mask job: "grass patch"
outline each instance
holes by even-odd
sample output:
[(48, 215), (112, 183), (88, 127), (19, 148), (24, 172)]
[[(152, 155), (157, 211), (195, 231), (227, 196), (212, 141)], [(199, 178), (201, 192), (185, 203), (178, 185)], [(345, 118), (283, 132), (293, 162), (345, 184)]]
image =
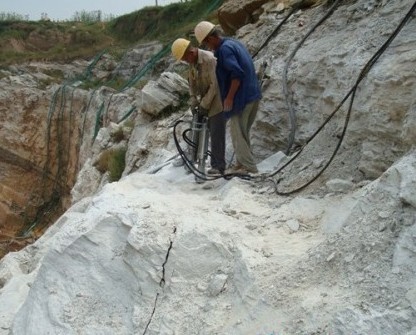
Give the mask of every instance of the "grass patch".
[(55, 79), (63, 80), (64, 78), (64, 74), (62, 70), (58, 69), (45, 69), (44, 71), (43, 69), (43, 73)]
[(108, 32), (101, 23), (71, 23), (67, 22), (63, 23), (46, 22), (42, 21), (36, 22), (18, 22), (0, 22), (0, 65), (7, 65), (19, 63), (27, 61), (69, 61), (79, 58), (90, 58), (100, 51), (112, 46), (115, 42), (113, 37), (108, 34)]
[(105, 85), (116, 90), (116, 91), (120, 91), (124, 86), (126, 84), (126, 80), (125, 79), (118, 76), (113, 78), (105, 83), (104, 83)]
[(103, 151), (94, 166), (102, 173), (109, 172), (109, 176), (110, 182), (118, 181), (120, 179), (125, 168), (125, 164), (126, 148), (120, 148), (118, 149), (110, 149)]
[(124, 121), (123, 125), (124, 127), (133, 129), (135, 125), (134, 123), (135, 122), (131, 120), (127, 120), (125, 121)]
[(131, 42), (135, 42), (139, 41), (144, 42), (151, 41), (156, 39), (167, 43), (180, 36), (187, 36), (192, 31), (196, 23), (205, 18), (211, 12), (215, 10), (221, 5), (223, 1), (213, 0), (209, 1), (205, 0), (193, 0), (182, 3), (174, 3), (161, 7), (146, 7), (136, 12), (121, 16), (109, 22), (109, 30), (119, 39)]
[(119, 127), (111, 133), (110, 137), (114, 143), (119, 143), (125, 139), (125, 135), (124, 132), (123, 127)]
[(83, 90), (96, 89), (102, 86), (103, 84), (103, 82), (101, 80), (97, 79), (95, 80), (83, 80), (81, 86), (80, 84), (80, 88), (85, 89)]

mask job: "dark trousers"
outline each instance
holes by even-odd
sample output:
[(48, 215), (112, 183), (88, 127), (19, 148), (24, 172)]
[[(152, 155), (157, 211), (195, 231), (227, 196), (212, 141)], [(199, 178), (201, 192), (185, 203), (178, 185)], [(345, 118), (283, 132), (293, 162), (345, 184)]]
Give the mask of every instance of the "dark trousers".
[(223, 172), (226, 166), (225, 159), (225, 142), (226, 124), (226, 120), (222, 112), (213, 116), (208, 119), (208, 125), (210, 134), (211, 146), (211, 166)]

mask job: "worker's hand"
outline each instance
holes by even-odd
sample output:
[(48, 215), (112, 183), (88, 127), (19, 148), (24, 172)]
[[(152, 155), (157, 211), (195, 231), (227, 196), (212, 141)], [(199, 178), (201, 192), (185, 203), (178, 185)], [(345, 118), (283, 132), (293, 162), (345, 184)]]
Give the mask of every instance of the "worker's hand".
[(202, 116), (208, 116), (208, 110), (200, 106), (199, 109), (199, 114)]
[(195, 96), (191, 96), (190, 101), (191, 110), (192, 109), (196, 109), (198, 106), (198, 101), (196, 97)]
[(224, 112), (228, 112), (232, 110), (233, 106), (233, 99), (226, 98), (224, 101), (224, 105), (223, 106)]

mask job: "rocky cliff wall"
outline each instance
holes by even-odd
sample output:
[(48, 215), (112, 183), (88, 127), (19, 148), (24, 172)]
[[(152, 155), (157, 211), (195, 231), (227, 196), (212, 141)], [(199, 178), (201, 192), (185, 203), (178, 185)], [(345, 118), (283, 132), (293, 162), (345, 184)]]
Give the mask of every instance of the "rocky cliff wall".
[[(126, 82), (133, 81), (153, 53), (160, 51), (161, 45), (155, 42), (139, 46), (127, 52), (125, 57), (118, 64), (110, 55), (102, 54), (89, 62), (81, 60), (67, 64), (45, 63), (28, 63), (2, 70), (0, 78), (0, 139), (0, 230), (7, 242), (13, 237), (32, 230), (34, 226), (39, 227), (41, 233), (45, 226), (54, 221), (72, 202), (70, 192), (76, 182), (77, 174), (88, 160), (94, 165), (101, 152), (114, 144), (109, 135), (104, 140), (98, 131), (129, 116), (131, 122), (142, 104), (146, 115), (157, 114), (152, 110), (156, 107), (162, 109), (173, 103), (169, 97), (176, 97), (171, 93), (159, 103), (160, 95), (157, 99), (133, 87), (117, 90), (105, 85), (111, 83), (112, 78), (119, 77)], [(173, 80), (172, 91), (186, 92), (187, 88), (186, 82), (178, 89)], [(95, 88), (85, 88), (92, 83), (101, 81), (102, 85)], [(103, 176), (94, 168), (98, 174), (96, 181), (99, 185)], [(141, 80), (148, 81), (151, 72), (145, 75)]]
[[(286, 16), (287, 12), (273, 2), (264, 5), (258, 22), (244, 26), (237, 32), (237, 37), (243, 40), (253, 53), (258, 53), (255, 59), (257, 63), (268, 62), (267, 77), (264, 83), (263, 99), (254, 133), (256, 149), (259, 155), (268, 156), (270, 146), (276, 150), (284, 150), (293, 134), (295, 147), (301, 147), (338, 106), (354, 86), (362, 70), (393, 33), (412, 6), (412, 1), (394, 2), (368, 1), (341, 2), (334, 8), (328, 5), (296, 11), (275, 33), (275, 37), (263, 47), (264, 42)], [(354, 174), (356, 178), (375, 178), (404, 153), (414, 146), (414, 136), (415, 92), (415, 73), (412, 69), (415, 57), (416, 43), (414, 32), (416, 23), (411, 17), (392, 42), (372, 66), (357, 87), (339, 160), (333, 166), (342, 170), (342, 162), (353, 156), (357, 163)], [(325, 154), (329, 157), (337, 144), (346, 120), (350, 102), (349, 98), (341, 107), (315, 142), (309, 145), (309, 150), (314, 152), (315, 157)], [(317, 25), (327, 13), (331, 14), (321, 24)], [(291, 122), (291, 112), (296, 122)], [(292, 134), (293, 127), (297, 131)]]

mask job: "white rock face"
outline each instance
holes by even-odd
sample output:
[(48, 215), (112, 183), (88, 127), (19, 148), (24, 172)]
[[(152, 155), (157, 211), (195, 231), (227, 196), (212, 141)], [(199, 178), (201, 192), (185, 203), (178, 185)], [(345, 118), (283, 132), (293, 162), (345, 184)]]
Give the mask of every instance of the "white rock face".
[[(302, 331), (310, 332), (325, 328), (340, 334), (351, 329), (351, 317), (357, 330), (371, 332), (390, 325), (386, 334), (394, 334), (396, 330), (409, 331), (416, 322), (411, 316), (410, 306), (405, 304), (388, 306), (401, 299), (414, 297), (405, 288), (410, 287), (414, 277), (413, 255), (410, 237), (415, 226), (416, 207), (407, 205), (398, 196), (411, 185), (412, 181), (404, 182), (402, 176), (416, 173), (416, 154), (412, 153), (388, 170), (381, 178), (354, 193), (355, 202), (344, 215), (343, 231), (324, 233), (318, 229), (333, 208), (345, 200), (340, 196), (279, 199), (276, 195), (268, 198), (245, 182), (235, 179), (228, 181), (218, 180), (211, 189), (194, 183), (192, 175), (186, 175), (184, 169), (167, 166), (155, 174), (135, 173), (118, 182), (106, 185), (99, 194), (76, 203), (41, 239), (21, 252), (7, 255), (0, 264), (1, 285), (0, 334), (78, 333), (127, 334), (148, 332), (155, 334), (213, 334), (217, 332), (229, 334), (281, 331), (293, 333), (295, 320), (302, 320)], [(392, 213), (383, 216), (388, 228), (379, 232), (380, 217), (373, 212)], [(371, 314), (355, 309), (358, 302), (366, 304)], [(386, 293), (379, 294), (380, 285)], [(297, 229), (293, 229), (293, 222), (297, 222)], [(352, 195), (344, 195), (346, 201)]]
[[(267, 61), (269, 78), (263, 82), (263, 97), (254, 132), (255, 153), (268, 157), (266, 145), (276, 151), (285, 151), (289, 139), (291, 126), (286, 98), (284, 92), (284, 73), (287, 68), (287, 91), (296, 116), (294, 146), (303, 145), (340, 103), (354, 85), (365, 65), (382, 46), (412, 7), (412, 1), (390, 2), (378, 2), (358, 1), (353, 3), (341, 2), (332, 15), (311, 34), (289, 60), (289, 56), (295, 49), (300, 41), (327, 11), (324, 6), (296, 12), (254, 59), (259, 63)], [(358, 162), (353, 172), (358, 179), (360, 175), (368, 179), (375, 179), (414, 145), (415, 127), (416, 75), (413, 69), (416, 56), (416, 36), (412, 32), (416, 30), (415, 19), (410, 19), (360, 83), (357, 90), (339, 160), (332, 165), (340, 170), (344, 169), (341, 161), (353, 158)], [(265, 12), (257, 23), (245, 25), (237, 34), (253, 53), (257, 52), (285, 15)], [(313, 151), (315, 156), (329, 157), (338, 140), (345, 121), (349, 100), (347, 100), (316, 139), (308, 146), (308, 151)]]
[(71, 191), (72, 202), (75, 203), (82, 199), (82, 198), (95, 193), (99, 189), (101, 178), (101, 174), (92, 164), (91, 158), (85, 162), (83, 168), (79, 172), (77, 181)]

